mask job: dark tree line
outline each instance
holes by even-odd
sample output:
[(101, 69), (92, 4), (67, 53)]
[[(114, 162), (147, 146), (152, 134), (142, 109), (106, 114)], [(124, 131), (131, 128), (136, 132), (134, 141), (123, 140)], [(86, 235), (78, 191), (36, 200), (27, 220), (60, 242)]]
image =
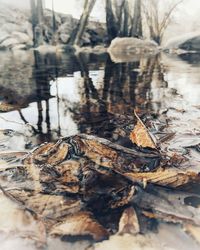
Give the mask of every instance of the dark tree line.
[(114, 1), (110, 0), (106, 0), (106, 21), (108, 37), (109, 42), (116, 37), (142, 37), (142, 28), (141, 7), (141, 0), (135, 0), (134, 6), (134, 10), (133, 15), (131, 10), (129, 5), (130, 5), (128, 0), (118, 0)]

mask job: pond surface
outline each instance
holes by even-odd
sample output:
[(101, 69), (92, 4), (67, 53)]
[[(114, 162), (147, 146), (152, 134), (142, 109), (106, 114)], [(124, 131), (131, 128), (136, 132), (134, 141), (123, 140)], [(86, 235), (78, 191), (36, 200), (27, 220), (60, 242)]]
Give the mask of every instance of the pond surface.
[(78, 133), (84, 133), (96, 135), (110, 140), (127, 147), (133, 146), (127, 133), (134, 127), (134, 110), (136, 111), (159, 142), (163, 151), (185, 155), (190, 162), (190, 166), (199, 171), (200, 119), (200, 56), (196, 54), (171, 55), (161, 54), (151, 57), (137, 56), (130, 62), (114, 63), (107, 54), (96, 55), (92, 54), (83, 54), (75, 55), (69, 51), (56, 54), (41, 54), (31, 51), (21, 51), (13, 53), (9, 52), (1, 52), (0, 75), (0, 127), (2, 138), (0, 145), (1, 151), (12, 150), (16, 151), (33, 149), (35, 145), (48, 141), (55, 141), (60, 137), (74, 135)]
[[(18, 151), (29, 150), (46, 141), (55, 141), (60, 137), (84, 133), (91, 134), (106, 138), (114, 142), (127, 147), (133, 146), (126, 132), (133, 129), (134, 114), (135, 110), (161, 145), (161, 150), (169, 155), (175, 153), (185, 156), (188, 160), (189, 165), (195, 171), (200, 172), (200, 86), (200, 56), (196, 54), (173, 55), (161, 54), (150, 57), (133, 58), (132, 62), (114, 63), (107, 54), (98, 55), (90, 54), (83, 54), (75, 55), (70, 52), (43, 55), (36, 52), (21, 52), (1, 52), (0, 77), (0, 151)], [(200, 194), (200, 189), (196, 187), (191, 192)], [(172, 226), (164, 225), (163, 234)], [(199, 200), (195, 202), (195, 207), (199, 207)], [(194, 200), (188, 200), (187, 204), (192, 204)]]
[[(55, 140), (61, 136), (68, 136), (80, 133), (94, 134), (120, 143), (119, 133), (115, 133), (119, 128), (116, 116), (125, 116), (133, 117), (134, 108), (142, 117), (154, 114), (155, 122), (151, 124), (152, 130), (157, 130), (156, 123), (168, 122), (167, 131), (176, 133), (179, 137), (169, 147), (179, 149), (183, 140), (180, 135), (185, 138), (182, 146), (195, 145), (199, 144), (200, 122), (200, 57), (195, 54), (186, 54), (179, 56), (171, 56), (163, 54), (148, 58), (142, 57), (139, 61), (138, 57), (131, 62), (117, 63), (112, 62), (108, 55), (80, 54), (76, 56), (68, 52), (60, 54), (50, 54), (42, 55), (37, 52), (23, 52), (1, 52), (0, 73), (0, 123), (0, 129), (9, 129), (10, 143), (7, 140), (7, 145), (1, 145), (2, 150), (12, 149), (17, 150), (29, 149), (42, 142)], [(10, 137), (14, 132), (18, 139), (14, 144)], [(195, 144), (193, 142), (195, 135)]]

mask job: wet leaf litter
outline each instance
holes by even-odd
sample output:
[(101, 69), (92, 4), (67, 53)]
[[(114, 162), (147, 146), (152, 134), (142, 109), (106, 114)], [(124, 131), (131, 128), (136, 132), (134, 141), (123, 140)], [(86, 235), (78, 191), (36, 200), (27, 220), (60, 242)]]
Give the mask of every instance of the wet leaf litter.
[[(88, 239), (93, 242), (106, 240), (112, 242), (114, 238), (117, 242), (117, 237), (124, 237), (129, 234), (132, 238), (136, 237), (139, 242), (146, 240), (145, 232), (157, 221), (180, 225), (185, 233), (190, 235), (195, 241), (199, 240), (197, 234), (200, 224), (200, 194), (192, 194), (183, 188), (189, 184), (199, 184), (200, 175), (187, 164), (187, 160), (175, 153), (169, 152), (164, 153), (161, 143), (157, 146), (150, 132), (144, 124), (135, 111), (134, 115), (136, 120), (133, 130), (128, 133), (133, 146), (129, 148), (93, 135), (81, 134), (69, 137), (60, 138), (57, 142), (45, 143), (28, 152), (4, 152), (0, 153), (1, 165), (0, 171), (1, 189), (1, 200), (11, 208), (5, 213), (16, 222), (12, 225), (4, 221), (5, 212), (1, 213), (0, 220), (2, 220), (1, 232), (8, 234), (14, 233), (21, 238), (28, 238), (34, 241), (36, 247), (45, 247), (48, 237), (59, 237), (66, 241)], [(34, 225), (31, 231), (24, 229), (24, 223)], [(94, 244), (94, 249), (101, 249), (101, 245)], [(3, 130), (1, 140), (5, 139), (6, 134)], [(191, 202), (197, 200), (195, 205)], [(2, 206), (1, 210), (6, 209)]]

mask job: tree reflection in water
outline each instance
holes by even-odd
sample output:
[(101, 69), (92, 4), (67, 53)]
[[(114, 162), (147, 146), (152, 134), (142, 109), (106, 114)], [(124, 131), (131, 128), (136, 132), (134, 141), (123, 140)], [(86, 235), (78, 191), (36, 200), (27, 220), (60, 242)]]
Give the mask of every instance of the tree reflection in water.
[[(15, 111), (12, 116), (13, 119), (24, 124), (30, 124), (32, 128), (32, 137), (37, 137), (37, 143), (54, 140), (61, 136), (67, 136), (78, 132), (85, 133), (90, 133), (116, 141), (120, 142), (124, 136), (125, 130), (122, 128), (126, 127), (126, 131), (131, 131), (133, 124), (133, 109), (149, 112), (157, 111), (163, 107), (163, 98), (168, 87), (165, 74), (164, 68), (161, 62), (162, 59), (160, 55), (149, 58), (143, 57), (132, 62), (118, 63), (113, 63), (107, 54), (100, 55), (84, 54), (75, 55), (70, 52), (59, 54), (50, 54), (42, 55), (35, 51), (31, 58), (20, 62), (12, 59), (8, 62), (12, 65), (13, 69), (18, 69), (9, 79), (8, 84), (0, 87), (2, 91), (2, 99), (7, 98), (8, 103), (14, 103)], [(20, 95), (14, 95), (9, 92), (9, 82), (13, 82), (12, 91), (21, 89)], [(20, 71), (22, 65), (26, 65), (27, 76)], [(9, 112), (0, 114), (7, 119), (10, 118)], [(29, 92), (23, 92), (25, 82), (29, 89)], [(15, 125), (8, 124), (10, 128), (15, 129)], [(9, 77), (4, 72), (3, 78)], [(155, 100), (156, 95), (160, 96)], [(21, 84), (18, 83), (20, 78)]]

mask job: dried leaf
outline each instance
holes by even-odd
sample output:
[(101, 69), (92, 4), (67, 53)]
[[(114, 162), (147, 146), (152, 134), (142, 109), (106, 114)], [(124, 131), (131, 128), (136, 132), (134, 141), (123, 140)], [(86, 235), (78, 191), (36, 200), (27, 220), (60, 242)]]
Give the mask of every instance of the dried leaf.
[(53, 195), (41, 194), (40, 193), (36, 194), (34, 192), (30, 192), (21, 190), (8, 190), (7, 189), (6, 194), (14, 200), (21, 203), (24, 207), (30, 210), (35, 212), (38, 215), (44, 218), (57, 219), (63, 216), (79, 211), (82, 205), (81, 201), (77, 199), (70, 198), (66, 198), (62, 196), (57, 195)]
[(14, 105), (6, 103), (0, 103), (0, 112), (9, 112), (17, 109), (20, 107), (18, 105)]
[(24, 164), (44, 164), (56, 165), (61, 162), (65, 160), (68, 154), (68, 144), (60, 140), (58, 142), (54, 143), (47, 143), (40, 146), (32, 151), (29, 155), (24, 161)]
[(111, 203), (110, 201), (109, 205), (112, 209), (124, 206), (128, 204), (129, 204), (129, 203), (133, 198), (135, 191), (135, 187), (133, 186), (127, 186), (127, 187), (122, 189), (119, 191), (115, 190), (115, 196), (119, 197), (118, 198), (116, 201), (111, 200)]
[(9, 167), (12, 168), (12, 167), (22, 165), (21, 162), (28, 153), (26, 152), (3, 152), (1, 153), (0, 154), (0, 171), (2, 171)]
[(140, 232), (140, 228), (137, 215), (135, 209), (132, 207), (128, 207), (130, 208), (125, 209), (120, 219), (119, 226), (118, 234), (124, 234), (126, 233), (131, 234), (136, 234)]
[(78, 177), (80, 173), (80, 169), (81, 163), (77, 160), (78, 161), (73, 160), (69, 160), (61, 163), (55, 166), (47, 165), (42, 166), (41, 170), (40, 171), (40, 181), (42, 184), (43, 191), (47, 193), (53, 193), (54, 191), (58, 194), (60, 192), (65, 193), (63, 192), (74, 193), (78, 193), (80, 190), (81, 183)]
[(134, 113), (137, 119), (137, 123), (134, 128), (132, 132), (130, 134), (130, 140), (138, 146), (141, 147), (147, 147), (155, 149), (156, 147), (156, 146), (153, 140), (148, 131), (148, 130), (139, 117), (136, 113), (135, 111)]
[(156, 171), (152, 172), (140, 173), (125, 173), (124, 176), (125, 176), (131, 180), (138, 182), (144, 183), (144, 182), (156, 184), (163, 186), (174, 187), (179, 187), (184, 185), (188, 183), (196, 182), (200, 180), (200, 178), (199, 174), (194, 172), (181, 170), (180, 169), (172, 168), (168, 168), (164, 169), (160, 167)]
[(64, 218), (62, 222), (55, 225), (53, 227), (50, 233), (51, 235), (55, 235), (80, 236), (92, 236), (94, 240), (99, 241), (106, 239), (109, 235), (106, 229), (95, 220), (90, 212), (83, 211), (72, 215), (68, 216)]
[(22, 208), (16, 203), (11, 200), (7, 197), (1, 191), (0, 196), (0, 231), (5, 233), (9, 235), (10, 234), (12, 234), (12, 236), (17, 236), (25, 238), (29, 238), (32, 239), (41, 245), (44, 245), (46, 242), (46, 230), (44, 224), (39, 220), (34, 217), (33, 216), (29, 211)]
[(198, 242), (200, 243), (200, 227), (195, 226), (190, 224), (188, 224), (184, 226), (184, 228), (186, 231), (187, 232)]
[(72, 138), (73, 144), (77, 145), (78, 151), (95, 163), (97, 164), (95, 170), (101, 172), (99, 173), (105, 174), (105, 170), (103, 173), (101, 168), (109, 170), (115, 171), (119, 173), (130, 172), (151, 171), (157, 168), (159, 164), (160, 156), (157, 151), (145, 153), (135, 149), (129, 149), (111, 142), (108, 140), (88, 135), (82, 134), (76, 136)]

